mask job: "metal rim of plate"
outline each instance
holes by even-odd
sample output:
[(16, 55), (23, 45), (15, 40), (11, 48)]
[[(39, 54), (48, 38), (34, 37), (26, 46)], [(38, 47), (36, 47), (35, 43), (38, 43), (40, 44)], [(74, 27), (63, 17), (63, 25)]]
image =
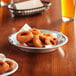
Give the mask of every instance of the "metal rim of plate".
[(30, 49), (39, 49), (37, 50), (42, 49), (54, 49), (59, 47), (67, 43), (68, 41), (68, 40), (67, 36), (60, 32), (55, 31), (45, 30), (40, 29), (40, 31), (44, 32), (47, 31), (45, 32), (50, 32), (55, 33), (62, 37), (64, 40), (65, 38), (65, 41), (61, 43), (56, 45), (57, 46), (53, 46), (48, 48), (42, 48), (30, 47), (26, 47), (18, 45), (13, 44), (11, 38), (11, 36), (13, 36), (14, 34), (18, 34), (16, 33), (12, 34), (12, 35), (10, 35), (8, 39), (11, 44), (18, 47), (23, 48), (27, 49), (25, 48)]
[(28, 9), (21, 10), (13, 9), (13, 5), (15, 4), (10, 4), (8, 7), (10, 10), (12, 14), (20, 16), (28, 15), (32, 15), (36, 14), (41, 13), (48, 9), (51, 4), (50, 2), (44, 1), (40, 1), (44, 4), (42, 5), (44, 6), (36, 8)]

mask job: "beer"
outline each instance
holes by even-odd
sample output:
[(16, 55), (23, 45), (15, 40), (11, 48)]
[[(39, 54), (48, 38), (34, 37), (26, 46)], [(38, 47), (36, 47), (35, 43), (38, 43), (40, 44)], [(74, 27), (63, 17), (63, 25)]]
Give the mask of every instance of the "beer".
[(62, 13), (62, 17), (73, 18), (75, 13), (74, 14), (75, 10), (75, 0), (61, 0), (61, 7)]
[(8, 4), (12, 1), (10, 0), (2, 0), (0, 1), (6, 4)]

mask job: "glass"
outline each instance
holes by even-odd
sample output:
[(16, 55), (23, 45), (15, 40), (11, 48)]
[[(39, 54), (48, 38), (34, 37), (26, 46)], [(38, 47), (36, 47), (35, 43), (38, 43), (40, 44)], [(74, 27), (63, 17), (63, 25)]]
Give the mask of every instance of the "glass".
[(61, 6), (62, 16), (63, 22), (65, 20), (70, 21), (68, 20), (73, 20), (74, 19), (75, 9), (75, 0), (61, 0)]
[(1, 0), (1, 6), (4, 6), (10, 4), (11, 0)]
[(1, 0), (0, 1), (0, 7), (1, 5)]

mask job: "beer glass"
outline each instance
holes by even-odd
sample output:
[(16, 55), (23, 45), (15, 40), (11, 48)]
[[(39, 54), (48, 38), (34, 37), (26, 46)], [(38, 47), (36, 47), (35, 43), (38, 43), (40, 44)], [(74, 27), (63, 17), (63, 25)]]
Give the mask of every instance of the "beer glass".
[(64, 21), (69, 21), (74, 19), (75, 13), (75, 0), (61, 0), (61, 7), (62, 19)]
[(1, 0), (1, 6), (4, 6), (10, 4), (11, 0)]

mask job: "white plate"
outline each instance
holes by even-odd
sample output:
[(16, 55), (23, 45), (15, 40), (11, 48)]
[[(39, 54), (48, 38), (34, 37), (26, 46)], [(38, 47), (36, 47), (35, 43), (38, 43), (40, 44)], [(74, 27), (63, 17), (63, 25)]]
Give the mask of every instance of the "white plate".
[(11, 61), (15, 63), (15, 66), (13, 70), (12, 71), (1, 74), (0, 75), (1, 76), (7, 76), (13, 74), (15, 71), (16, 73), (17, 68), (18, 70), (18, 66), (17, 62), (11, 59), (7, 58), (5, 58), (5, 62), (6, 60)]
[(20, 45), (16, 38), (17, 33), (15, 33), (9, 36), (9, 39), (8, 39), (11, 44), (15, 46), (16, 46), (22, 50), (26, 52), (37, 53), (43, 53), (55, 51), (57, 48), (67, 43), (68, 39), (67, 36), (66, 36), (60, 32), (53, 31), (49, 30), (39, 30), (42, 32), (53, 34), (58, 40), (58, 44), (55, 46), (44, 48), (46, 47), (38, 48), (34, 47), (30, 47), (26, 46), (26, 47)]

